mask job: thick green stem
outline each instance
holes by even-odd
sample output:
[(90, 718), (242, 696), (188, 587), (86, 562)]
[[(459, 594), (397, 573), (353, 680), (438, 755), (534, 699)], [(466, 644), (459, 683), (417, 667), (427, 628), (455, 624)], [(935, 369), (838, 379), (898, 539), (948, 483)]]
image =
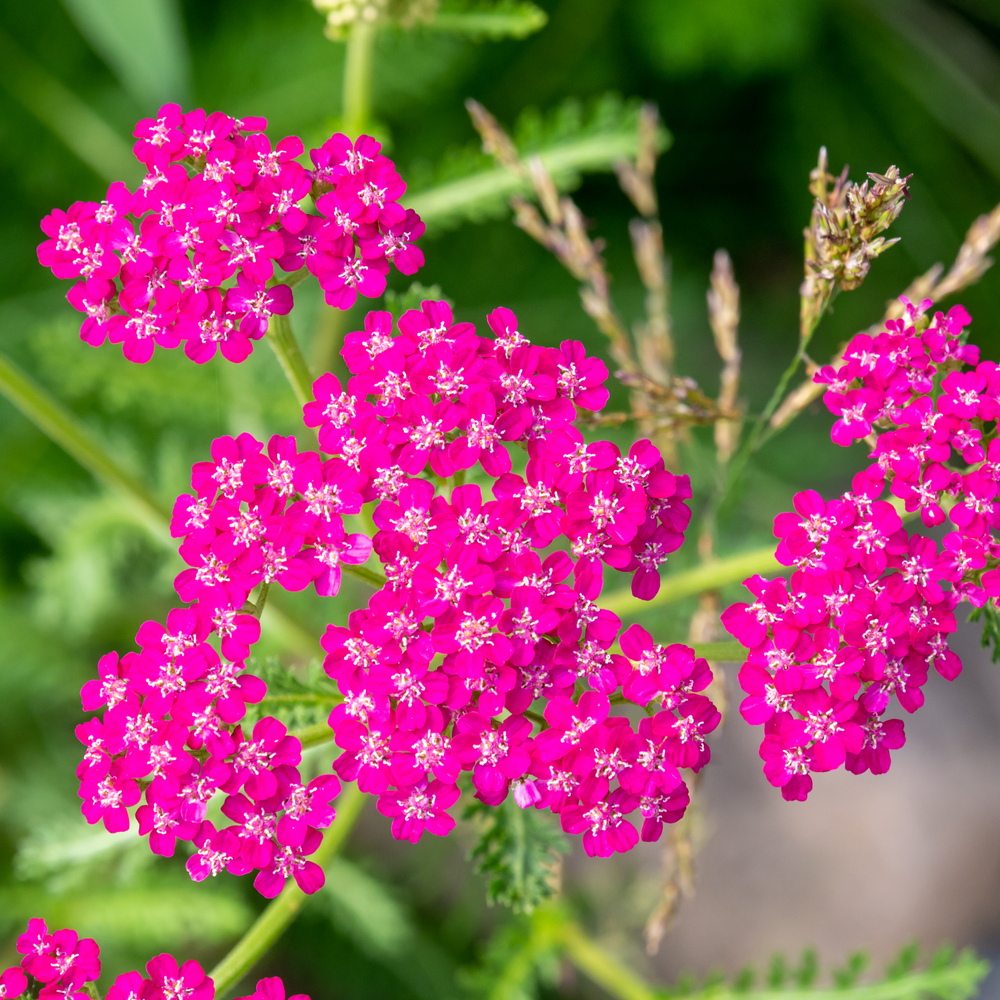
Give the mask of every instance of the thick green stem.
[(76, 416), (4, 355), (0, 353), (0, 392), (32, 422), (107, 487), (124, 498), (137, 509), (141, 517), (156, 534), (163, 536), (170, 517), (168, 509), (142, 484), (118, 465), (105, 451)]
[[(240, 940), (209, 974), (214, 981), (216, 997), (221, 997), (240, 981), (276, 941), (296, 916), (307, 898), (305, 893), (292, 881), (265, 909)], [(342, 846), (362, 811), (367, 796), (352, 785), (337, 800), (337, 818), (324, 835), (322, 844), (310, 859), (323, 866)]]
[(343, 127), (346, 134), (354, 141), (369, 124), (371, 113), (372, 68), (377, 27), (370, 22), (359, 20), (353, 24), (348, 40), (344, 67), (343, 90)]
[(275, 315), (270, 318), (267, 335), (268, 340), (301, 406), (313, 400), (312, 385), (313, 379), (293, 332), (287, 316)]
[(731, 583), (738, 582), (755, 574), (780, 573), (786, 569), (776, 560), (773, 547), (764, 547), (727, 558), (711, 560), (686, 571), (662, 577), (659, 592), (649, 601), (634, 597), (630, 590), (622, 588), (598, 599), (599, 606), (623, 617), (634, 616), (649, 608), (665, 604)]

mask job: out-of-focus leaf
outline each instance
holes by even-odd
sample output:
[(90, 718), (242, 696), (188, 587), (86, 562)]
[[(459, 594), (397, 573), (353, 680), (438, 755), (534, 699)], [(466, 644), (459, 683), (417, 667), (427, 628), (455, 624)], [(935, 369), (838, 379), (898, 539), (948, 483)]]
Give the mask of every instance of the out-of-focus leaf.
[(1000, 615), (993, 603), (989, 602), (981, 608), (974, 609), (969, 616), (969, 622), (982, 622), (982, 628), (981, 647), (988, 649), (992, 646), (991, 655), (994, 663), (1000, 661)]
[(130, 146), (110, 125), (67, 87), (21, 50), (8, 35), (0, 31), (0, 85), (57, 137), (84, 163), (106, 181), (121, 180), (134, 183), (142, 174), (142, 169), (132, 154)]
[(22, 841), (14, 860), (14, 870), (18, 878), (24, 880), (45, 880), (49, 885), (66, 884), (63, 879), (68, 873), (74, 884), (79, 884), (92, 874), (96, 866), (105, 866), (119, 862), (125, 852), (141, 849), (144, 855), (148, 855), (147, 845), (142, 842), (134, 825), (129, 831), (116, 834), (107, 833), (101, 825), (90, 826), (80, 817), (72, 821), (48, 821)]
[(457, 1000), (454, 965), (438, 945), (423, 935), (406, 909), (382, 883), (349, 861), (339, 856), (326, 865), (326, 882), (320, 894), (328, 915), (335, 927), (361, 951), (382, 963), (405, 982), (409, 989), (425, 1000)]
[(801, 60), (807, 53), (814, 36), (819, 5), (812, 0), (634, 0), (631, 9), (639, 42), (659, 68), (671, 75), (691, 74), (713, 69), (745, 76), (784, 68)]
[(474, 38), (495, 40), (507, 37), (522, 39), (540, 30), (547, 24), (548, 16), (545, 11), (527, 0), (502, 0), (498, 3), (460, 4), (444, 4), (428, 26), (433, 30), (461, 33)]
[(857, 6), (885, 27), (873, 37), (870, 32), (857, 31), (858, 40), (869, 48), (881, 66), (899, 80), (942, 127), (953, 135), (995, 178), (1000, 178), (1000, 57), (992, 45), (967, 22), (953, 13), (919, 0), (856, 0)]
[(95, 937), (104, 948), (110, 946), (164, 949), (188, 943), (210, 946), (232, 940), (245, 930), (253, 918), (253, 911), (239, 896), (204, 885), (180, 883), (176, 885), (145, 885), (116, 889), (90, 890), (71, 895), (42, 897), (34, 890), (16, 888), (0, 892), (0, 926), (17, 927), (32, 917), (44, 917), (52, 926), (76, 928), (82, 935)]
[(169, 101), (185, 104), (190, 94), (190, 59), (177, 0), (62, 0), (80, 31), (94, 50), (109, 66), (132, 97), (148, 112)]
[(398, 320), (403, 313), (412, 309), (419, 309), (422, 301), (428, 300), (439, 301), (447, 301), (452, 304), (452, 300), (447, 299), (439, 285), (425, 286), (419, 282), (413, 282), (405, 292), (399, 293), (391, 289), (387, 289), (384, 296), (384, 307), (392, 314), (394, 321)]

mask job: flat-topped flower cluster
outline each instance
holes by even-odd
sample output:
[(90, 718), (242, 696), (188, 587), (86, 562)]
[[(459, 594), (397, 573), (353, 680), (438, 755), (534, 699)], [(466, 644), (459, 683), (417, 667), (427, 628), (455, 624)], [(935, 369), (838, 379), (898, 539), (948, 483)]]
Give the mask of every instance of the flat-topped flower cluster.
[[(291, 286), (274, 281), (275, 265), (286, 273), (306, 268), (319, 279), (329, 304), (346, 310), (359, 294), (375, 298), (383, 293), (391, 262), (404, 274), (412, 274), (424, 263), (421, 251), (412, 244), (425, 229), (416, 214), (398, 204), (406, 187), (376, 140), (363, 135), (354, 143), (339, 133), (311, 152), (311, 170), (297, 161), (304, 151), (300, 138), (290, 136), (271, 146), (264, 118), (235, 119), (220, 112), (182, 111), (177, 104), (166, 104), (155, 119), (140, 120), (135, 130), (134, 154), (145, 165), (146, 176), (134, 193), (122, 182), (112, 183), (103, 202), (79, 202), (46, 216), (41, 227), (49, 238), (38, 247), (38, 260), (60, 278), (78, 280), (67, 296), (74, 308), (85, 314), (80, 337), (90, 344), (120, 343), (127, 359), (140, 364), (149, 361), (156, 347), (184, 347), (187, 357), (204, 364), (219, 351), (231, 362), (243, 361), (267, 330), (270, 316), (287, 314), (294, 304)], [(301, 207), (310, 199), (320, 214), (309, 214)]]
[[(17, 1000), (22, 997), (49, 1000), (92, 1000), (93, 994), (87, 987), (99, 979), (101, 972), (100, 950), (94, 939), (81, 939), (75, 930), (65, 929), (50, 933), (44, 920), (32, 917), (25, 932), (18, 937), (16, 951), (23, 956), (19, 966), (6, 969), (0, 976), (0, 1000)], [(215, 984), (197, 961), (189, 960), (180, 965), (170, 954), (160, 954), (146, 964), (147, 977), (136, 971), (119, 974), (106, 994), (106, 1000), (215, 1000)], [(258, 980), (254, 993), (235, 1000), (285, 1000), (285, 987), (279, 976)], [(310, 1000), (304, 994), (297, 994), (287, 1000)]]
[[(993, 532), (1000, 524), (1000, 448), (995, 422), (1000, 409), (1000, 368), (993, 362), (979, 362), (979, 349), (964, 342), (969, 315), (960, 305), (927, 319), (928, 300), (916, 306), (905, 300), (905, 315), (876, 336), (859, 335), (849, 343), (842, 366), (820, 370), (815, 379), (829, 386), (824, 400), (838, 418), (830, 434), (835, 442), (845, 446), (864, 438), (875, 462), (855, 477), (851, 490), (829, 503), (813, 490), (795, 496), (795, 511), (775, 519), (778, 561), (797, 568), (790, 581), (755, 578), (746, 582), (757, 600), (729, 608), (723, 617), (728, 629), (751, 651), (739, 677), (747, 696), (740, 709), (747, 722), (766, 726), (761, 750), (766, 777), (790, 799), (804, 799), (813, 785), (810, 773), (845, 766), (854, 773), (887, 771), (891, 752), (905, 743), (903, 721), (883, 718), (893, 698), (909, 713), (924, 704), (922, 688), (932, 667), (949, 680), (961, 673), (961, 660), (948, 648), (947, 636), (956, 630), (955, 609), (963, 599), (978, 607), (1000, 594), (1000, 541)], [(941, 543), (904, 529), (901, 510), (932, 526), (952, 522)]]
[[(666, 471), (657, 448), (641, 440), (625, 456), (610, 441), (587, 442), (574, 424), (578, 410), (597, 410), (607, 402), (606, 367), (572, 341), (550, 349), (529, 344), (509, 309), (497, 309), (487, 318), (494, 337), (480, 337), (471, 323), (455, 323), (447, 303), (428, 301), (393, 324), (389, 313), (370, 312), (362, 330), (346, 336), (343, 356), (352, 374), (345, 390), (332, 374), (318, 379), (303, 418), (317, 430), (322, 453), (298, 451), (293, 438), (273, 437), (266, 450), (249, 435), (215, 441), (211, 461), (194, 466), (191, 491), (175, 504), (172, 529), (188, 567), (176, 579), (176, 590), (189, 607), (171, 612), (165, 627), (147, 622), (136, 637), (143, 651), (102, 659), (101, 678), (84, 688), (84, 708), (108, 710), (78, 731), (88, 748), (80, 773), (87, 819), (121, 830), (145, 791), (136, 817), (154, 852), (171, 854), (179, 836), (199, 847), (188, 866), (193, 876), (260, 869), (255, 885), (267, 896), (276, 893), (289, 873), (309, 892), (322, 883), (322, 872), (307, 859), (332, 817), (338, 779), (328, 774), (304, 786), (296, 770), (302, 748), (279, 721), (265, 717), (248, 735), (238, 724), (266, 687), (243, 668), (260, 623), (245, 607), (251, 591), (264, 585), (337, 594), (343, 565), (363, 563), (376, 552), (386, 581), (346, 626), (327, 628), (325, 668), (344, 696), (329, 718), (342, 753), (333, 769), (378, 798), (398, 838), (450, 831), (459, 771), (469, 769), (477, 796), (496, 805), (512, 791), (519, 805), (551, 808), (594, 855), (629, 849), (640, 836), (626, 817), (639, 808), (646, 840), (683, 814), (689, 796), (677, 768), (699, 768), (710, 759), (705, 738), (720, 716), (703, 691), (713, 678), (707, 663), (683, 645), (659, 646), (637, 625), (622, 634), (619, 617), (598, 607), (606, 566), (631, 574), (634, 594), (650, 598), (659, 587), (659, 565), (681, 544), (689, 516), (689, 480)], [(625, 716), (611, 716), (611, 701), (660, 708), (635, 730)], [(344, 520), (373, 503), (374, 538), (348, 530)], [(205, 818), (208, 800), (220, 790), (231, 826), (219, 831)], [(527, 454), (523, 476), (513, 471), (512, 448)], [(470, 469), (486, 484), (464, 483)]]

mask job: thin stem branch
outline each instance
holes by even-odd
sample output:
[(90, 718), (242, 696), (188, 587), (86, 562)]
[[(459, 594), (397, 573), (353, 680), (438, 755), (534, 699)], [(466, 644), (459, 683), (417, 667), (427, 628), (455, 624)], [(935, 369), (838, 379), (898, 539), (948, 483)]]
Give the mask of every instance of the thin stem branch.
[(4, 355), (0, 352), (0, 392), (43, 432), (106, 486), (137, 508), (143, 519), (157, 535), (163, 536), (170, 517), (169, 510), (141, 483), (118, 465), (92, 436), (80, 419)]
[[(222, 996), (252, 968), (282, 934), (296, 916), (306, 899), (306, 894), (292, 880), (285, 888), (265, 909), (240, 940), (212, 970), (209, 977), (214, 980), (216, 996)], [(322, 843), (311, 859), (322, 866), (341, 848), (364, 807), (366, 796), (352, 785), (337, 799), (337, 818), (324, 834)]]
[(279, 362), (299, 402), (302, 406), (313, 400), (312, 385), (313, 380), (307, 364), (296, 340), (287, 316), (274, 315), (270, 318), (267, 335), (267, 339)]
[(386, 582), (385, 576), (364, 566), (355, 565), (341, 562), (340, 565), (342, 572), (352, 575), (375, 588), (380, 589), (385, 586)]
[(374, 45), (377, 33), (377, 26), (359, 18), (352, 26), (348, 40), (344, 67), (342, 116), (344, 132), (352, 139), (356, 139), (368, 125), (371, 117), (371, 92)]
[(598, 599), (599, 607), (609, 610), (622, 617), (633, 616), (647, 609), (668, 603), (728, 584), (741, 581), (750, 575), (785, 572), (785, 568), (776, 560), (773, 547), (769, 546), (725, 558), (711, 560), (683, 572), (662, 577), (659, 592), (651, 600), (643, 600), (634, 596), (630, 590), (623, 588), (612, 592)]

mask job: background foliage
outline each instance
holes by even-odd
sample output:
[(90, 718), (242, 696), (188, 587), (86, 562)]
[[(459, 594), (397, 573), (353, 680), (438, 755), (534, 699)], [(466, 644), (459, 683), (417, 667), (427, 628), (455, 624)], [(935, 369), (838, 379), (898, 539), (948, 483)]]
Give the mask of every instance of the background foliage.
[[(1000, 200), (1000, 8), (990, 0), (673, 0), (541, 0), (549, 24), (531, 37), (496, 41), (428, 30), (382, 32), (377, 40), (373, 119), (414, 194), (490, 168), (462, 105), (472, 95), (510, 126), (524, 150), (607, 133), (628, 116), (618, 97), (655, 100), (674, 142), (659, 164), (658, 189), (673, 278), (672, 303), (680, 369), (714, 392), (718, 367), (703, 303), (713, 251), (728, 248), (743, 294), (744, 395), (750, 412), (760, 408), (795, 345), (802, 232), (811, 205), (804, 181), (823, 143), (835, 169), (850, 161), (855, 176), (895, 164), (913, 177), (913, 198), (893, 230), (903, 242), (877, 263), (861, 291), (840, 298), (812, 346), (817, 359), (880, 315), (884, 302), (937, 260), (951, 260), (970, 221)], [(299, 414), (283, 377), (264, 347), (241, 367), (214, 361), (202, 367), (162, 351), (144, 368), (81, 344), (62, 290), (35, 262), (39, 219), (52, 208), (101, 195), (110, 175), (135, 180), (128, 139), (134, 121), (165, 100), (269, 117), (272, 135), (297, 134), (315, 145), (338, 124), (345, 47), (324, 38), (321, 18), (306, 0), (38, 0), (0, 7), (0, 182), (6, 195), (0, 225), (0, 341), (4, 350), (82, 417), (123, 466), (168, 504), (218, 433), (293, 433)], [(108, 492), (4, 402), (0, 419), (0, 941), (34, 913), (101, 939), (109, 969), (130, 968), (162, 949), (212, 961), (246, 928), (261, 903), (247, 884), (225, 877), (194, 887), (183, 872), (183, 859), (158, 860), (130, 836), (110, 838), (81, 824), (75, 791), (77, 692), (103, 651), (127, 648), (142, 619), (163, 617), (171, 603), (177, 553), (126, 503)], [(510, 940), (533, 932), (523, 919), (508, 926), (483, 959), (494, 974), (455, 974), (480, 962), (489, 933), (510, 915), (486, 905), (498, 871), (521, 865), (519, 889), (548, 876), (545, 834), (527, 868), (495, 840), (467, 864), (477, 817), (469, 817), (458, 842), (391, 845), (379, 820), (371, 815), (330, 872), (327, 889), (267, 960), (291, 987), (321, 997), (447, 998), (500, 981)], [(501, 197), (441, 215), (423, 244), (428, 260), (420, 281), (440, 286), (460, 317), (478, 322), (498, 303), (513, 308), (532, 337), (548, 344), (575, 337), (600, 354), (606, 347), (580, 308), (574, 280), (509, 220)], [(818, 409), (804, 417), (755, 460), (745, 493), (719, 529), (722, 553), (768, 543), (773, 514), (801, 487), (839, 488), (854, 459), (814, 444), (828, 420)], [(640, 314), (643, 291), (632, 264), (625, 225), (633, 212), (610, 174), (582, 176), (577, 200), (604, 238), (617, 302), (628, 320)], [(986, 357), (1000, 348), (1000, 286), (992, 273), (964, 296)], [(350, 579), (337, 603), (299, 595), (282, 606), (314, 636), (329, 619), (339, 623), (368, 591)], [(314, 364), (328, 362), (332, 319), (312, 292), (294, 322)], [(674, 605), (644, 622), (665, 638), (684, 636), (694, 602)], [(270, 631), (260, 655), (286, 654), (290, 643), (305, 668), (314, 652), (299, 633)], [(542, 990), (580, 991), (541, 947), (537, 980)], [(696, 435), (684, 452), (694, 480), (711, 475), (706, 444)], [(567, 897), (586, 913), (604, 904), (566, 883)], [(513, 979), (511, 997), (532, 987)]]

